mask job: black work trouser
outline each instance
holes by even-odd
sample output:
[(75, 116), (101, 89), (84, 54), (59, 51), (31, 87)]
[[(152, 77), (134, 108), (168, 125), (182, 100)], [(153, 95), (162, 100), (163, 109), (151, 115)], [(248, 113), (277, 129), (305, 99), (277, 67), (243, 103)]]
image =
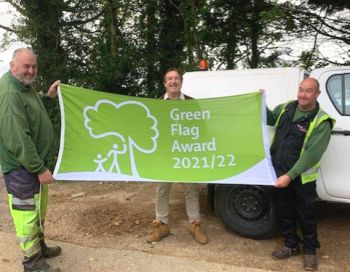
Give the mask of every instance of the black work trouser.
[(297, 227), (300, 227), (303, 239), (303, 248), (305, 254), (316, 254), (316, 248), (320, 248), (320, 244), (317, 238), (317, 226), (315, 217), (316, 207), (316, 182), (311, 182), (304, 184), (301, 183), (300, 177), (296, 177), (286, 188), (275, 188), (274, 193), (274, 199), (278, 217), (278, 224), (280, 232), (285, 237), (285, 246), (292, 248), (297, 246), (301, 240), (297, 233)]

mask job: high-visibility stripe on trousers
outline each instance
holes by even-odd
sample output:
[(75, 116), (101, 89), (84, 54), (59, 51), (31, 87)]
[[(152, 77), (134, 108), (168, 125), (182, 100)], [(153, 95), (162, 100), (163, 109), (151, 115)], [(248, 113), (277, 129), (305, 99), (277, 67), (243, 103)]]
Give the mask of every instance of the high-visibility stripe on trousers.
[[(40, 239), (43, 239), (44, 236), (40, 224), (39, 218), (41, 218), (41, 224), (43, 228), (47, 209), (48, 197), (48, 186), (43, 184), (40, 197), (40, 192), (36, 194), (35, 193), (33, 198), (25, 199), (21, 199), (16, 197), (10, 193), (8, 195), (10, 211), (12, 216), (16, 231), (16, 234), (20, 244), (20, 246), (26, 257), (30, 257), (35, 255), (41, 250), (40, 243)], [(40, 210), (40, 217), (39, 214), (39, 208)]]

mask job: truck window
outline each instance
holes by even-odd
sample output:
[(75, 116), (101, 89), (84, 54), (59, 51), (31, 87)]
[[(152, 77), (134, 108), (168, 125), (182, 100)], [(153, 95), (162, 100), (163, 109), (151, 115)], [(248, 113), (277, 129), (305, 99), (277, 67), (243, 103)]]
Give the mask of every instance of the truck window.
[(327, 92), (333, 104), (341, 115), (350, 115), (350, 74), (338, 74), (330, 77), (327, 82), (326, 87)]
[(345, 76), (344, 74), (345, 82), (345, 105), (346, 105), (345, 109), (346, 109), (345, 113), (346, 115), (350, 115), (350, 74), (346, 74)]

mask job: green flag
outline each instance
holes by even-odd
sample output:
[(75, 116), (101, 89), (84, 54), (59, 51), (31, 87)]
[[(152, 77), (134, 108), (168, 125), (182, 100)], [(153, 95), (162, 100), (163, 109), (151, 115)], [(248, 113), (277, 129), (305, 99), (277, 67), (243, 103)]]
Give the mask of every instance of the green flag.
[(243, 95), (212, 99), (169, 100), (142, 98), (118, 95), (90, 90), (61, 84), (59, 94), (62, 120), (60, 152), (54, 174), (57, 180), (90, 180), (135, 181), (193, 182), (210, 183), (273, 184), (275, 174), (270, 161), (264, 123), (265, 107), (262, 95), (258, 92)]

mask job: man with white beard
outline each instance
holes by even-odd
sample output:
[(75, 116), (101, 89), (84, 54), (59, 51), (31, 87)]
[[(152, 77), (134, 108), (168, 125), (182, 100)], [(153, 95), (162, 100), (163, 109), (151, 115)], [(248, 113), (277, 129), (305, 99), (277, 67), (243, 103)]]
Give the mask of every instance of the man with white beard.
[[(37, 58), (33, 51), (26, 48), (21, 48), (14, 51), (9, 71), (0, 78), (0, 159), (9, 198), (9, 206), (15, 227), (20, 246), (24, 254), (23, 264), (25, 272), (59, 272), (60, 268), (51, 268), (44, 259), (60, 255), (61, 247), (47, 247), (44, 238), (43, 229), (47, 206), (48, 196), (47, 185), (55, 180), (47, 166), (53, 155), (53, 144), (54, 136), (53, 127), (42, 101), (31, 85), (37, 76)], [(45, 98), (57, 98), (57, 87), (61, 81), (55, 81), (50, 87)]]

